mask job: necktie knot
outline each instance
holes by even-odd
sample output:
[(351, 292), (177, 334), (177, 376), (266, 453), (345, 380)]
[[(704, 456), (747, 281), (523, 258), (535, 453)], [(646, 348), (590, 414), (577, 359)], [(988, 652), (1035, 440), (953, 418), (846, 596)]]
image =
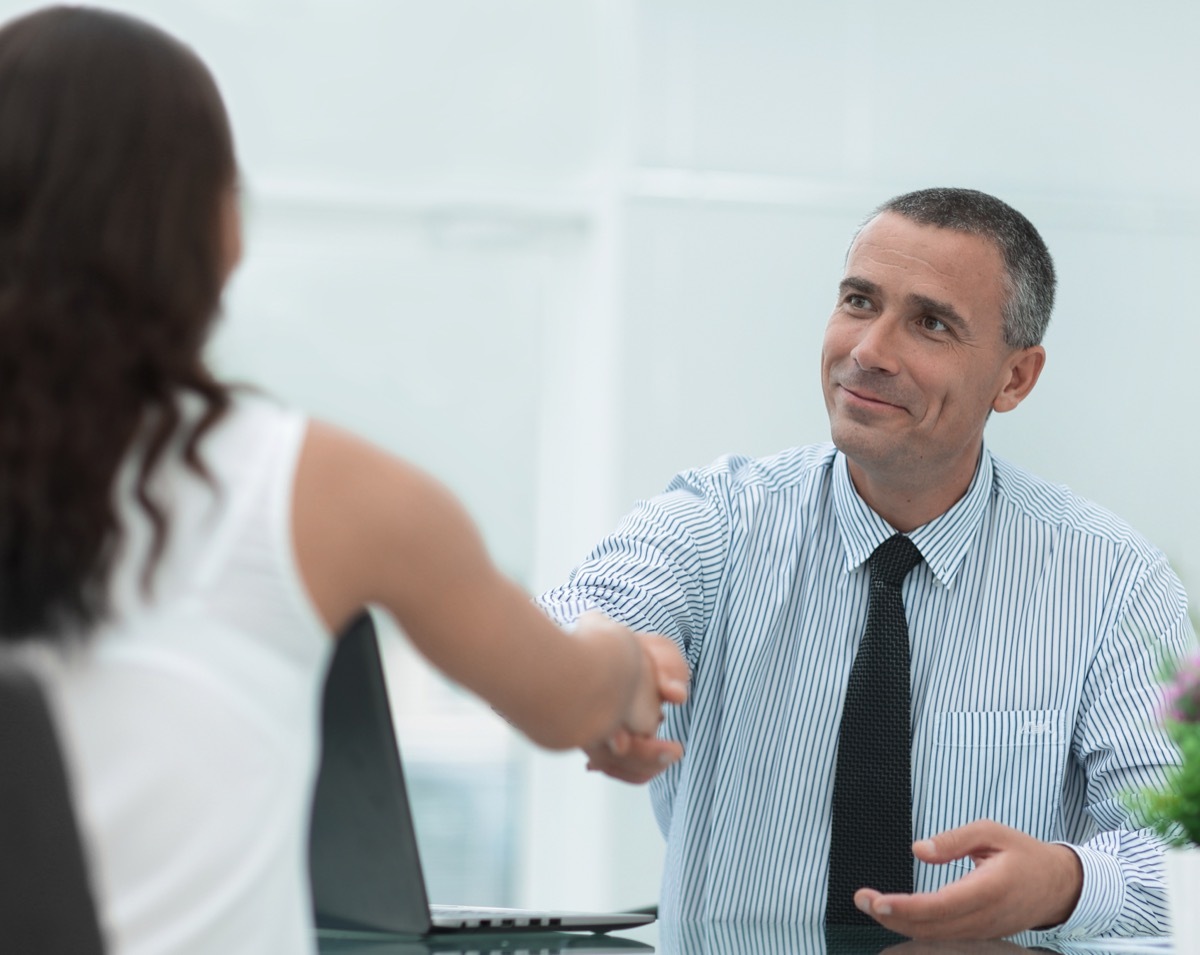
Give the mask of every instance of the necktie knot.
[(907, 575), (923, 559), (920, 551), (907, 536), (898, 533), (882, 542), (871, 555), (868, 561), (872, 581), (878, 581), (894, 586), (899, 586)]

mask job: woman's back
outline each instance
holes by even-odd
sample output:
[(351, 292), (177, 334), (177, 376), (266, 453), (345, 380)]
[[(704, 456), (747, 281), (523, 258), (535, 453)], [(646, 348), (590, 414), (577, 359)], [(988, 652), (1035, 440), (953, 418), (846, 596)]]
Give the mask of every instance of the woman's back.
[(81, 645), (56, 655), (47, 670), (102, 918), (116, 952), (304, 952), (312, 946), (304, 836), (316, 759), (319, 693), (331, 641), (304, 591), (294, 563), (289, 522), (292, 480), (305, 429), (305, 420), (259, 399), (240, 399), (204, 441), (204, 460), (217, 484), (211, 486), (171, 455), (153, 482), (171, 522), (171, 533), (148, 599), (139, 582), (150, 531), (126, 481), (119, 495), (119, 512), (129, 532), (113, 570), (114, 618)]

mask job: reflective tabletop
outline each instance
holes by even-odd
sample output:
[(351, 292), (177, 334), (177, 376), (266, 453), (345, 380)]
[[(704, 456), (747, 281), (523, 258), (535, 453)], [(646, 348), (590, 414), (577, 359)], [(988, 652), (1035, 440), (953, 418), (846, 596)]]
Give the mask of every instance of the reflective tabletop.
[(1168, 939), (1094, 939), (1086, 941), (1048, 941), (1032, 934), (1008, 940), (945, 942), (925, 942), (900, 938), (881, 929), (808, 927), (752, 923), (661, 923), (608, 935), (584, 933), (531, 933), (438, 935), (417, 939), (373, 933), (319, 932), (318, 937), (320, 955), (525, 955), (612, 955), (658, 952), (668, 955), (907, 955), (1020, 955), (1051, 952), (1063, 955), (1178, 955)]

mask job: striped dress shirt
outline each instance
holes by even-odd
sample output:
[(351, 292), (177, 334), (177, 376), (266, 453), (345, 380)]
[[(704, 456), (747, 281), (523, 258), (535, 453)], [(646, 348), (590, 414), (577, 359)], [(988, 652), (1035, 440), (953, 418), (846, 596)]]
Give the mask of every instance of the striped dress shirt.
[[(544, 609), (564, 623), (590, 608), (677, 640), (692, 670), (690, 699), (667, 713), (660, 735), (683, 741), (685, 756), (651, 783), (651, 799), (667, 845), (660, 909), (664, 919), (813, 923), (824, 919), (835, 751), (848, 674), (866, 623), (869, 555), (894, 530), (864, 503), (853, 487), (845, 457), (831, 445), (813, 445), (758, 459), (732, 456), (677, 476), (661, 495), (640, 503), (571, 575), (567, 584), (538, 598)], [(1178, 753), (1157, 725), (1161, 664), (1193, 642), (1183, 587), (1162, 554), (1108, 511), (984, 452), (967, 494), (943, 515), (909, 534), (925, 559), (902, 584), (911, 644), (913, 825), (918, 839), (985, 817), (1076, 850), (1085, 873), (1082, 896), (1071, 918), (1050, 935), (1157, 934), (1167, 930), (1160, 841), (1134, 826), (1123, 795), (1161, 780)], [(914, 861), (915, 891), (933, 891), (970, 871), (970, 860), (935, 867)]]

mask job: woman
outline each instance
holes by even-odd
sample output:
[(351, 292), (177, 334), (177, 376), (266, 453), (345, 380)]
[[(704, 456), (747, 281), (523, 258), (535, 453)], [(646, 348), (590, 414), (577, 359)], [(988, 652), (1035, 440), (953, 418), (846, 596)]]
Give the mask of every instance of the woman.
[(202, 355), (226, 279), (241, 255), (235, 161), (226, 114), (209, 72), (189, 50), (153, 27), (124, 15), (78, 8), (52, 8), (17, 19), (0, 30), (0, 638), (38, 649), (61, 733), (105, 932), (114, 953), (312, 951), (304, 839), (315, 764), (318, 698), (333, 633), (369, 602), (389, 610), (432, 663), (492, 704), (539, 745), (566, 748), (654, 732), (662, 700), (682, 701), (687, 670), (672, 644), (593, 617), (566, 636), (491, 566), (474, 528), (450, 495), (427, 476), (346, 433), (225, 385), (210, 374)]

